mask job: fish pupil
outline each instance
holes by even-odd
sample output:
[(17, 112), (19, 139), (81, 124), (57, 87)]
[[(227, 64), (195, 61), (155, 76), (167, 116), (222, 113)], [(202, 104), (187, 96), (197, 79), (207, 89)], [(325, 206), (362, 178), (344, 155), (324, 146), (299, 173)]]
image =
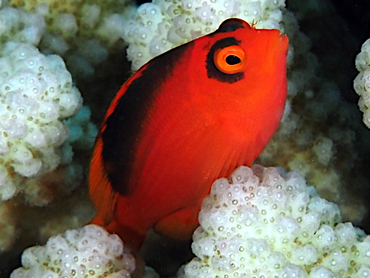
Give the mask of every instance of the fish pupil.
[(228, 55), (226, 58), (226, 60), (227, 64), (231, 65), (235, 65), (240, 63), (241, 61), (242, 60), (238, 57), (234, 55)]

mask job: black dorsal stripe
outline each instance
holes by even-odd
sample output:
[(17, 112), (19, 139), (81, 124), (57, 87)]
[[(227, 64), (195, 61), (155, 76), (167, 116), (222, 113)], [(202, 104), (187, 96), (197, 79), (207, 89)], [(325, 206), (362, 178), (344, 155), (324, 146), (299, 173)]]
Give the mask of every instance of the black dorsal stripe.
[(206, 63), (207, 73), (209, 78), (215, 79), (221, 82), (232, 83), (234, 83), (244, 78), (244, 72), (239, 72), (232, 74), (228, 74), (220, 71), (216, 66), (214, 62), (214, 54), (216, 50), (224, 48), (233, 45), (237, 45), (241, 42), (234, 37), (228, 37), (219, 40), (212, 46), (208, 54), (206, 59)]
[(232, 32), (240, 28), (244, 28), (243, 22), (239, 19), (235, 18), (230, 18), (232, 19), (225, 20), (214, 33), (211, 34), (213, 35), (219, 33)]
[(187, 44), (173, 49), (151, 60), (146, 69), (143, 71), (142, 76), (134, 80), (126, 92), (120, 99), (115, 110), (108, 118), (106, 122), (106, 128), (102, 135), (103, 145), (102, 155), (105, 171), (112, 186), (113, 190), (123, 195), (127, 195), (131, 193), (129, 189), (137, 186), (130, 183), (133, 170), (133, 162), (135, 159), (135, 152), (139, 143), (141, 135), (145, 132), (143, 129), (144, 123), (148, 113), (157, 96), (161, 92), (157, 89), (170, 76), (180, 57), (186, 49), (192, 46), (192, 42)]

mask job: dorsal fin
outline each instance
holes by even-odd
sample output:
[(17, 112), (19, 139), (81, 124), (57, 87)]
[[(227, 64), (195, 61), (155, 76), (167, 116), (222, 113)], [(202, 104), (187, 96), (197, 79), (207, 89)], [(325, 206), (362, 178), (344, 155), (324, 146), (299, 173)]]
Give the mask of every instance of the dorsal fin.
[(104, 224), (104, 225), (108, 225), (112, 220), (114, 214), (116, 203), (117, 197), (117, 193), (113, 190), (109, 181), (105, 173), (101, 155), (103, 144), (99, 135), (95, 146), (95, 147), (92, 159), (90, 164), (89, 181), (89, 191), (90, 197), (95, 207), (95, 208)]

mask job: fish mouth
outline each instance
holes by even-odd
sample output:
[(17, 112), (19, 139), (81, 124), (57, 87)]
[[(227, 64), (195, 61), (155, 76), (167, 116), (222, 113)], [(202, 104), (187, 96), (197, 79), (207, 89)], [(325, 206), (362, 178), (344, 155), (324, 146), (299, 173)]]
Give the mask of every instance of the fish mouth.
[(289, 39), (287, 35), (282, 33), (280, 33), (278, 40), (278, 44), (281, 49), (281, 50), (285, 55), (286, 56), (288, 55), (289, 45)]
[(280, 39), (279, 37), (280, 41), (285, 42), (288, 44), (289, 40), (286, 34), (280, 33)]
[(283, 33), (278, 29), (265, 29), (272, 31), (274, 34), (273, 39), (275, 43), (275, 45), (277, 45), (281, 48), (283, 52), (288, 51), (289, 45), (289, 39), (287, 35)]

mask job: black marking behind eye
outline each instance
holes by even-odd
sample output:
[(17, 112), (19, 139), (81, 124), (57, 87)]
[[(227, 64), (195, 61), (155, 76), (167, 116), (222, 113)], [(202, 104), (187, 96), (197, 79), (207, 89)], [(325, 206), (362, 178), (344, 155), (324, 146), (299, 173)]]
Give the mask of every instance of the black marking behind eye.
[(235, 65), (241, 62), (241, 59), (238, 57), (234, 55), (230, 55), (226, 57), (226, 62), (230, 65)]
[(207, 56), (206, 61), (206, 65), (208, 77), (223, 82), (230, 83), (234, 83), (244, 78), (244, 74), (243, 72), (239, 72), (232, 74), (228, 74), (220, 71), (216, 66), (214, 62), (214, 54), (216, 50), (224, 48), (233, 45), (237, 45), (241, 42), (234, 37), (227, 37), (216, 42), (211, 48)]

